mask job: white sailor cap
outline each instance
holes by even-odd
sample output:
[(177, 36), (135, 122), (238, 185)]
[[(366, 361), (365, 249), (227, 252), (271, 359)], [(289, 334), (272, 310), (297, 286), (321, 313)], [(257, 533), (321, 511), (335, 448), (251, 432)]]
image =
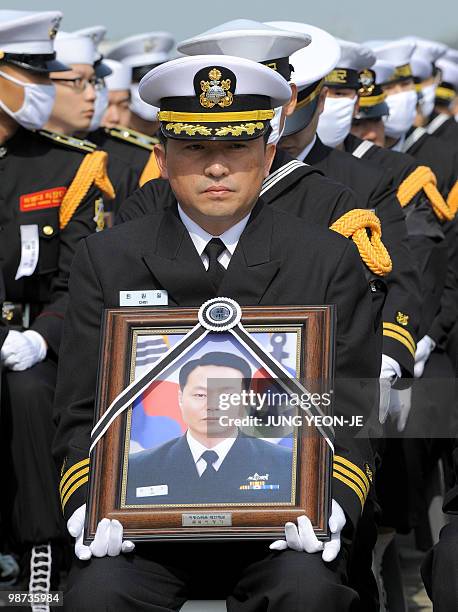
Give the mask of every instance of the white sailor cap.
[(448, 48), (444, 57), (446, 59), (458, 64), (458, 50), (450, 48)]
[(55, 42), (55, 47), (57, 59), (68, 65), (77, 64), (87, 64), (92, 65), (96, 62), (97, 53), (93, 39), (87, 36), (83, 36), (67, 32), (59, 32), (56, 37)]
[(113, 59), (125, 63), (133, 68), (156, 65), (168, 60), (175, 41), (172, 35), (167, 32), (159, 31), (155, 32), (144, 33), (129, 37), (124, 39), (111, 48), (105, 56), (109, 59)]
[(377, 60), (375, 64), (372, 66), (372, 70), (375, 72), (376, 80), (376, 84), (384, 84), (388, 82), (392, 76), (396, 68), (395, 64), (386, 60)]
[(39, 72), (45, 72), (67, 70), (68, 67), (55, 60), (54, 40), (58, 31), (62, 17), (62, 13), (58, 11), (45, 11), (41, 12), (12, 10), (0, 10), (0, 59), (17, 65), (21, 67)]
[(436, 65), (441, 71), (441, 81), (436, 90), (436, 98), (450, 102), (458, 93), (458, 64), (444, 57), (437, 60)]
[(293, 69), (292, 78), (298, 89), (298, 97), (295, 112), (286, 118), (283, 135), (288, 136), (304, 128), (308, 124), (315, 113), (321, 91), (324, 84), (324, 78), (336, 65), (340, 57), (340, 47), (335, 38), (326, 31), (312, 25), (297, 22), (281, 21), (274, 21), (267, 24), (271, 26), (293, 32), (299, 32), (311, 36), (311, 43), (290, 55), (290, 61)]
[(434, 41), (412, 36), (403, 38), (403, 40), (408, 40), (414, 42), (416, 46), (414, 51), (410, 60), (413, 75), (421, 80), (425, 80), (429, 78), (433, 75), (434, 67), (435, 62), (447, 52), (447, 45)]
[(376, 62), (376, 57), (369, 47), (356, 43), (340, 39), (337, 40), (341, 50), (341, 55), (336, 67), (327, 76), (325, 80), (327, 86), (341, 88), (349, 88), (357, 90), (360, 88), (360, 72), (369, 69)]
[(249, 140), (263, 135), (268, 131), (275, 107), (281, 106), (289, 100), (291, 95), (290, 87), (280, 74), (263, 65), (244, 58), (218, 55), (199, 55), (179, 58), (160, 65), (149, 72), (140, 83), (139, 90), (140, 96), (145, 102), (161, 109), (158, 115), (161, 125), (161, 130), (164, 135), (171, 138), (205, 140)]
[(94, 46), (94, 69), (97, 77), (104, 78), (111, 74), (111, 71), (107, 64), (103, 59), (103, 56), (98, 47), (105, 37), (107, 32), (107, 27), (100, 25), (91, 26), (77, 30), (72, 32), (73, 35), (89, 37), (93, 42)]
[(415, 42), (403, 39), (402, 40), (382, 41), (370, 41), (363, 44), (371, 48), (375, 55), (377, 60), (386, 60), (394, 65), (395, 69), (388, 82), (402, 81), (413, 78), (410, 62), (412, 56), (415, 50), (416, 46)]
[(289, 81), (291, 74), (289, 63), (289, 57), (296, 51), (308, 45), (311, 40), (310, 36), (302, 32), (295, 32), (277, 28), (272, 25), (245, 19), (236, 19), (222, 24), (199, 35), (181, 42), (176, 46), (179, 52), (189, 55), (209, 54), (237, 56), (264, 64), (277, 71)]
[(129, 66), (115, 60), (108, 59), (104, 59), (102, 63), (106, 64), (111, 71), (110, 75), (105, 78), (106, 87), (109, 91), (126, 90), (130, 90), (132, 75), (132, 68)]

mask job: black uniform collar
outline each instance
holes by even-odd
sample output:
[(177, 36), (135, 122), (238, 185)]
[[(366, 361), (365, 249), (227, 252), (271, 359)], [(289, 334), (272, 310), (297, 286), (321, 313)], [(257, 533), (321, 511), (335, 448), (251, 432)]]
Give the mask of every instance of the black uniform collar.
[(318, 164), (327, 158), (332, 153), (333, 149), (322, 142), (317, 135), (316, 138), (315, 143), (305, 159), (303, 161), (308, 164), (313, 165)]

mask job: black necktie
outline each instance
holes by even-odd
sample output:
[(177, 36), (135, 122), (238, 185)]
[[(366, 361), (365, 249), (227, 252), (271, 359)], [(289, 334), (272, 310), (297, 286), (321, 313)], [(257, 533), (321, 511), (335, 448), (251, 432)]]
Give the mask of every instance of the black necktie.
[(212, 238), (207, 244), (204, 250), (204, 252), (207, 256), (209, 260), (209, 266), (207, 272), (214, 287), (217, 291), (222, 281), (225, 270), (225, 268), (219, 263), (218, 258), (226, 249), (226, 247), (222, 240), (218, 238)]
[(201, 459), (203, 459), (207, 464), (205, 469), (200, 478), (205, 480), (215, 475), (216, 471), (213, 465), (219, 458), (216, 452), (211, 450), (207, 450), (201, 455)]

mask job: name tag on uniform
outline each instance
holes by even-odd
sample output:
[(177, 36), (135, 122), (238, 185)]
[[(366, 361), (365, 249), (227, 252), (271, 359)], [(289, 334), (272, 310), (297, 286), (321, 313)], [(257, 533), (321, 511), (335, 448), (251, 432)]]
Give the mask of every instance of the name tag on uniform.
[(164, 290), (146, 290), (142, 291), (119, 291), (119, 305), (122, 306), (136, 307), (141, 306), (155, 306), (168, 305), (168, 292)]
[(136, 498), (155, 496), (168, 495), (168, 485), (162, 484), (164, 485), (157, 485), (145, 487), (140, 487), (136, 488)]
[(38, 227), (37, 223), (32, 225), (20, 225), (21, 245), (21, 259), (15, 276), (15, 280), (32, 275), (36, 268), (39, 257), (39, 238)]

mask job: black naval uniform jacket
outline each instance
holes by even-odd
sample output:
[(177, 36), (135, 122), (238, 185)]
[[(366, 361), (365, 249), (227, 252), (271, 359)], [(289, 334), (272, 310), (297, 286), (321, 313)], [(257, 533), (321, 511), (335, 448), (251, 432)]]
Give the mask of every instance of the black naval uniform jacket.
[[(113, 156), (121, 160), (131, 168), (135, 177), (135, 188), (138, 187), (141, 176), (153, 152), (153, 146), (158, 143), (158, 140), (127, 128), (105, 128), (101, 127), (88, 135), (88, 139), (94, 143), (101, 149), (105, 151), (109, 154), (109, 159)], [(124, 200), (117, 200), (116, 213)]]
[[(85, 502), (88, 473), (90, 434), (93, 424), (101, 322), (104, 309), (118, 307), (120, 290), (165, 289), (168, 293), (170, 306), (198, 306), (217, 295), (231, 297), (243, 305), (335, 304), (337, 312), (336, 345), (336, 381), (360, 378), (378, 380), (381, 357), (377, 351), (370, 291), (355, 245), (339, 235), (267, 206), (259, 199), (228, 266), (217, 294), (187, 231), (179, 218), (176, 204), (154, 215), (147, 215), (82, 241), (75, 257), (70, 280), (70, 296), (60, 357), (55, 401), (59, 412), (54, 448), (55, 457), (61, 468), (61, 497), (66, 518)], [(366, 437), (356, 438), (353, 427), (351, 432), (339, 430), (335, 443), (333, 496), (347, 513), (350, 530), (356, 524), (369, 490), (373, 472), (372, 449)], [(378, 401), (374, 388), (368, 384), (360, 394), (336, 390), (335, 414), (368, 416), (371, 409)]]
[[(403, 210), (405, 216), (410, 248), (420, 276), (422, 301), (418, 337), (422, 338), (427, 333), (439, 344), (449, 332), (456, 308), (450, 303), (452, 298), (448, 289), (455, 284), (456, 266), (453, 258), (449, 258), (448, 245), (444, 231), (448, 224), (440, 221), (434, 212), (432, 205), (424, 191), (420, 190), (405, 206)], [(376, 164), (390, 172), (397, 192), (400, 185), (412, 175), (421, 164), (411, 155), (383, 148), (373, 144), (370, 148), (364, 147), (363, 158)], [(353, 135), (349, 135), (345, 141), (345, 151), (354, 154), (365, 141)]]
[[(71, 185), (88, 150), (72, 139), (62, 138), (57, 142), (51, 133), (42, 134), (21, 129), (0, 149), (0, 276), (4, 289), (3, 301), (30, 305), (31, 315), (31, 328), (43, 336), (53, 354), (57, 355), (66, 303), (67, 283), (72, 259), (79, 240), (103, 227), (103, 203), (101, 191), (93, 185), (82, 199), (67, 226), (61, 231), (59, 224), (60, 203), (66, 191)], [(39, 245), (39, 256), (35, 270), (31, 276), (15, 279), (21, 256), (20, 226), (38, 225)], [(5, 303), (4, 318), (8, 324), (9, 315)]]
[(390, 174), (381, 170), (368, 161), (357, 159), (347, 152), (331, 148), (323, 144), (317, 137), (314, 145), (304, 161), (320, 169), (328, 176), (351, 187), (360, 197), (363, 208), (374, 210), (381, 222), (382, 230), (382, 239), (391, 257), (393, 269), (384, 279), (388, 287), (388, 293), (383, 310), (383, 352), (397, 361), (407, 376), (413, 376), (414, 360), (421, 305), (420, 280), (408, 243), (405, 219), (396, 197)]
[[(287, 502), (291, 500), (292, 486), (292, 450), (239, 432), (238, 436), (216, 472), (208, 478), (200, 478), (185, 434), (171, 440), (155, 448), (136, 453), (129, 458), (126, 497), (126, 504), (162, 504), (229, 503), (233, 502), (260, 503)], [(167, 485), (163, 495), (147, 496), (147, 488), (156, 485)], [(265, 487), (252, 488), (249, 483), (254, 481), (264, 483)]]
[(424, 127), (429, 134), (449, 143), (455, 150), (458, 146), (458, 122), (456, 121), (454, 116), (448, 116), (447, 114), (434, 112), (429, 118), (429, 123)]

